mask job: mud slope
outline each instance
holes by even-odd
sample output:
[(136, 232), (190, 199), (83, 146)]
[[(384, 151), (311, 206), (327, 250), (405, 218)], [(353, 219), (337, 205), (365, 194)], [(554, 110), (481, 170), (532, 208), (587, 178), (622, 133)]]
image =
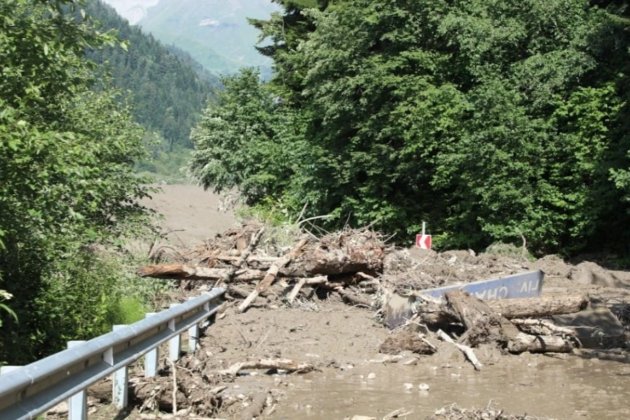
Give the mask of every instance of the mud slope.
[(154, 210), (163, 216), (160, 225), (163, 231), (168, 234), (168, 241), (176, 245), (188, 244), (200, 242), (235, 225), (236, 221), (233, 212), (220, 210), (222, 197), (195, 185), (179, 185), (162, 185), (158, 187), (162, 190), (152, 195), (152, 199), (143, 199), (142, 204)]

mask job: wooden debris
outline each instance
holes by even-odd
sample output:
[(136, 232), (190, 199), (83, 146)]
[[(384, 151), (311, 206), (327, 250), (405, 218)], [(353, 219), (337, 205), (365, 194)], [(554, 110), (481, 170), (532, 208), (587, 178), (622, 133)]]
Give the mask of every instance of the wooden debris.
[(571, 352), (576, 346), (575, 341), (561, 336), (541, 335), (532, 335), (520, 332), (507, 343), (507, 350), (512, 353), (533, 352), (531, 353), (550, 352), (564, 353)]
[(259, 418), (265, 407), (269, 392), (268, 390), (260, 392), (255, 395), (254, 396), (251, 403), (239, 416), (239, 420), (251, 420), (254, 418)]
[(587, 296), (583, 294), (563, 296), (565, 295), (544, 296), (533, 298), (494, 300), (485, 301), (488, 306), (504, 317), (509, 319), (514, 318), (537, 318), (555, 315), (576, 313), (586, 308), (589, 301)]
[(287, 297), (288, 304), (292, 304), (295, 299), (299, 293), (302, 287), (306, 285), (322, 285), (328, 283), (328, 276), (319, 276), (312, 278), (300, 278), (292, 290)]
[[(211, 268), (200, 266), (193, 266), (177, 263), (173, 264), (150, 265), (140, 268), (137, 273), (141, 277), (145, 277), (175, 279), (202, 280), (220, 280), (225, 278), (233, 269)], [(264, 271), (249, 269), (244, 269), (235, 271), (233, 275), (235, 281), (249, 281), (261, 279), (266, 275)]]
[(522, 331), (530, 334), (541, 335), (556, 335), (574, 337), (578, 336), (575, 330), (571, 328), (558, 326), (548, 320), (540, 319), (511, 319), (511, 322), (515, 325)]
[(317, 242), (312, 243), (304, 253), (296, 259), (285, 273), (286, 276), (301, 277), (319, 275), (353, 274), (359, 272), (368, 273), (378, 273), (382, 271), (385, 248), (384, 243), (379, 235), (369, 230), (345, 230), (340, 232), (329, 234), (323, 237)]
[(289, 264), (299, 253), (309, 240), (303, 238), (290, 252), (273, 264), (264, 277), (246, 299), (239, 305), (238, 310), (241, 312), (245, 311), (252, 302), (264, 291), (272, 285), (278, 273), (279, 269)]
[[(261, 237), (265, 230), (265, 228), (263, 227), (254, 234), (252, 236), (248, 246), (244, 252), (241, 255), (232, 268), (229, 269), (220, 280), (220, 282), (230, 282), (236, 273), (243, 264), (247, 259), (253, 250), (257, 245)], [(219, 282), (215, 286), (220, 284)]]
[(480, 370), (483, 366), (476, 356), (472, 348), (468, 346), (455, 342), (450, 336), (441, 330), (438, 330), (437, 334), (440, 338), (446, 342), (450, 343), (457, 347), (466, 357), (471, 363), (476, 370)]
[(463, 291), (458, 290), (447, 292), (445, 295), (447, 302), (467, 329), (464, 335), (460, 337), (459, 342), (474, 346), (486, 342), (491, 342), (506, 343), (513, 337), (519, 333), (518, 329), (505, 318), (492, 310), (485, 302)]
[(227, 369), (219, 371), (220, 374), (225, 375), (236, 376), (242, 369), (267, 369), (284, 370), (291, 373), (306, 373), (314, 370), (314, 366), (308, 363), (297, 363), (289, 359), (260, 359), (257, 360), (235, 363)]

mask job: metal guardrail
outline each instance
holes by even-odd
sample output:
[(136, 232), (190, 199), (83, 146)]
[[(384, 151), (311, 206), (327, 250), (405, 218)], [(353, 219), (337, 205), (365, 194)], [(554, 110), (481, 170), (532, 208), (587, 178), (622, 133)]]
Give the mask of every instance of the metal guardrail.
[(69, 400), (69, 415), (71, 419), (86, 419), (86, 388), (113, 372), (113, 401), (118, 408), (127, 406), (127, 366), (145, 355), (145, 376), (156, 376), (158, 345), (169, 341), (169, 360), (174, 361), (180, 357), (181, 334), (188, 330), (189, 342), (189, 351), (195, 351), (197, 344), (200, 324), (215, 314), (225, 290), (218, 288), (180, 304), (173, 305), (170, 309), (154, 314), (147, 314), (147, 318), (130, 325), (114, 326), (114, 331), (85, 342), (70, 342), (67, 349), (26, 366), (14, 368), (0, 378), (0, 419), (32, 419), (65, 400)]

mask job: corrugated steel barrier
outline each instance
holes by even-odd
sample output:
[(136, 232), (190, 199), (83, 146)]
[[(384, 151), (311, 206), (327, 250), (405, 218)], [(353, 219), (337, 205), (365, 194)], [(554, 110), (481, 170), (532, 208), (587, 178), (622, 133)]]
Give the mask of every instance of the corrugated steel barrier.
[(131, 325), (115, 326), (113, 331), (88, 341), (70, 342), (67, 349), (26, 366), (3, 369), (8, 373), (0, 375), (0, 419), (32, 419), (63, 401), (68, 400), (70, 419), (87, 419), (86, 402), (86, 388), (108, 375), (113, 374), (113, 403), (120, 408), (127, 406), (127, 366), (145, 355), (145, 376), (155, 376), (157, 369), (157, 349), (160, 344), (169, 341), (169, 358), (172, 362), (179, 358), (181, 335), (188, 330), (189, 352), (196, 349), (200, 325), (215, 314), (224, 294), (225, 289), (215, 288), (209, 292), (155, 314), (147, 314), (146, 318)]

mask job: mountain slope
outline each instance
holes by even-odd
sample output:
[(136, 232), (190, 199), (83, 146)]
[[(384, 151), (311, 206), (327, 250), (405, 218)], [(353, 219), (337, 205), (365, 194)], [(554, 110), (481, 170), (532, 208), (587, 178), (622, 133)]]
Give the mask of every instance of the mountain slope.
[(214, 73), (233, 73), (239, 68), (245, 66), (261, 67), (263, 73), (268, 73), (272, 62), (257, 52), (254, 46), (258, 38), (258, 31), (247, 23), (247, 18), (267, 19), (273, 11), (278, 11), (279, 7), (270, 0), (124, 0), (105, 0), (118, 8), (116, 9), (132, 22), (137, 22), (145, 31), (149, 32), (162, 42), (175, 45), (189, 53), (206, 68)]
[(128, 41), (128, 52), (120, 48), (110, 48), (88, 53), (89, 57), (103, 68), (103, 72), (112, 76), (114, 84), (121, 89), (130, 91), (134, 114), (138, 122), (150, 130), (158, 132), (171, 145), (189, 145), (188, 135), (200, 112), (210, 97), (213, 87), (219, 83), (217, 78), (206, 71), (187, 54), (180, 50), (166, 47), (149, 35), (144, 34), (139, 27), (130, 26), (128, 22), (119, 16), (114, 9), (98, 0), (94, 0), (88, 3), (86, 10), (91, 17), (99, 22), (103, 30), (116, 29), (121, 39)]

